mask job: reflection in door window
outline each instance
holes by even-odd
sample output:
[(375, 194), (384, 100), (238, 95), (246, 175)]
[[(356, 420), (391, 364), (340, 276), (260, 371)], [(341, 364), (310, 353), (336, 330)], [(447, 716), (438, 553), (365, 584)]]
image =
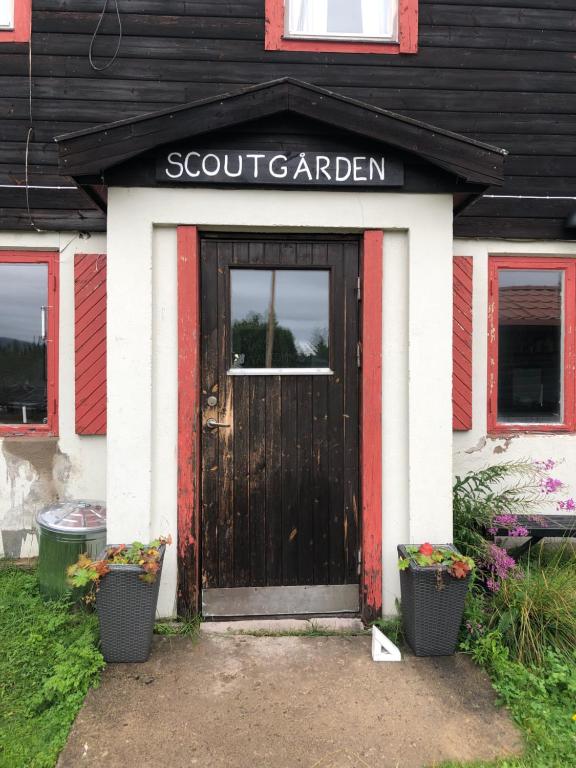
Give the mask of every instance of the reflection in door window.
[(47, 368), (46, 345), (46, 317), (48, 278), (48, 268), (46, 264), (2, 263), (0, 267), (0, 424), (41, 424), (47, 422)]
[(232, 368), (329, 368), (329, 270), (309, 270), (231, 269)]
[(562, 421), (563, 319), (563, 270), (549, 270), (501, 269), (499, 274), (498, 361), (498, 421), (506, 423), (558, 423)]

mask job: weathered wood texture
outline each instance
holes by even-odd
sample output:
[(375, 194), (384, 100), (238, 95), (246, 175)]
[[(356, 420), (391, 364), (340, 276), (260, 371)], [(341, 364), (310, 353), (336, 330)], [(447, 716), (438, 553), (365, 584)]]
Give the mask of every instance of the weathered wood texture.
[(106, 342), (106, 263), (107, 259), (105, 254), (76, 254), (74, 258), (75, 336), (75, 426), (77, 434), (92, 435), (106, 435), (107, 417)]
[[(573, 197), (576, 173), (572, 140), (576, 126), (576, 39), (573, 0), (420, 0), (419, 54), (393, 56), (302, 53), (264, 50), (264, 0), (132, 0), (120, 3), (124, 33), (118, 60), (105, 72), (93, 72), (88, 61), (89, 44), (103, 0), (34, 0), (32, 48), (33, 137), (29, 155), (32, 184), (44, 184), (56, 174), (56, 154), (52, 139), (54, 135), (187, 102), (289, 75), (400, 113), (510, 149), (507, 186), (500, 194)], [(455, 232), (465, 236), (560, 237), (575, 236), (563, 228), (566, 215), (574, 209), (574, 199), (524, 200), (512, 198), (480, 200), (455, 220)], [(28, 92), (28, 47), (25, 43), (0, 45), (0, 185), (23, 182), (25, 143), (29, 117)], [(79, 192), (55, 191), (49, 198), (66, 200), (65, 205), (44, 204), (43, 193), (32, 190), (31, 200), (36, 224), (52, 228), (103, 229), (104, 219)], [(29, 228), (30, 224), (21, 190), (9, 190), (10, 197), (0, 199), (2, 227)], [(117, 22), (110, 7), (95, 46), (96, 61), (101, 64), (115, 51)]]
[[(210, 238), (201, 240), (202, 331), (201, 402), (204, 422), (211, 417), (231, 427), (202, 431), (202, 584), (204, 588), (358, 583), (359, 511), (358, 367), (355, 354), (358, 338), (358, 303), (356, 293), (359, 250), (358, 240), (277, 241)], [(323, 268), (331, 270), (330, 338), (332, 375), (232, 376), (225, 374), (230, 365), (229, 267), (242, 267)], [(210, 408), (207, 400), (211, 395), (217, 397), (218, 405)]]

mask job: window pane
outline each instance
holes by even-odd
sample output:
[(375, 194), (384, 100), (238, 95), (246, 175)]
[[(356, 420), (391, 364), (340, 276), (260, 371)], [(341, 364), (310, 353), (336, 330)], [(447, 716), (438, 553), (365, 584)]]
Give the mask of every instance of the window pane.
[(46, 343), (42, 337), (43, 325), (42, 316), (47, 304), (48, 269), (46, 264), (12, 264), (2, 263), (0, 267), (0, 424), (45, 423), (47, 419), (47, 388)]
[(13, 22), (14, 0), (0, 0), (0, 29), (13, 29)]
[(290, 34), (299, 36), (344, 37), (359, 37), (393, 39), (395, 35), (397, 11), (397, 0), (289, 0), (288, 29)]
[(563, 419), (562, 409), (563, 331), (563, 270), (499, 270), (499, 306), (498, 381), (498, 418), (499, 422), (560, 423)]
[(277, 270), (231, 269), (232, 368), (329, 368), (329, 270)]

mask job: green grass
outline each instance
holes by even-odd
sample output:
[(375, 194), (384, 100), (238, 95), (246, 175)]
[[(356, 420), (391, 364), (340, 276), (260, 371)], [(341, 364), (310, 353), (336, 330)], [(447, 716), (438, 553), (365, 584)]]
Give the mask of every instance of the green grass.
[(81, 611), (72, 613), (65, 601), (45, 603), (40, 599), (35, 571), (19, 569), (9, 564), (0, 564), (0, 768), (53, 768), (67, 737), (71, 725), (90, 686), (97, 684), (104, 662), (97, 648), (97, 625), (95, 617)]
[(189, 617), (180, 617), (176, 620), (168, 619), (161, 619), (155, 622), (154, 629), (154, 633), (161, 636), (182, 636), (191, 638), (196, 640), (199, 635), (202, 618), (200, 614), (195, 614)]

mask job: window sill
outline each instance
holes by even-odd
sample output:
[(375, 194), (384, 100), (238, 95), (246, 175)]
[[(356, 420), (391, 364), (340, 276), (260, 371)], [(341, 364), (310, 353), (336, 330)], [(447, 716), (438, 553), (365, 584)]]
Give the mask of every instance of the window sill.
[(54, 438), (58, 436), (58, 432), (48, 425), (0, 425), (0, 439), (11, 437), (31, 437), (38, 436)]
[(567, 424), (560, 424), (550, 423), (548, 424), (499, 424), (489, 427), (488, 432), (488, 437), (502, 437), (507, 435), (528, 434), (572, 434), (576, 431), (575, 428)]

